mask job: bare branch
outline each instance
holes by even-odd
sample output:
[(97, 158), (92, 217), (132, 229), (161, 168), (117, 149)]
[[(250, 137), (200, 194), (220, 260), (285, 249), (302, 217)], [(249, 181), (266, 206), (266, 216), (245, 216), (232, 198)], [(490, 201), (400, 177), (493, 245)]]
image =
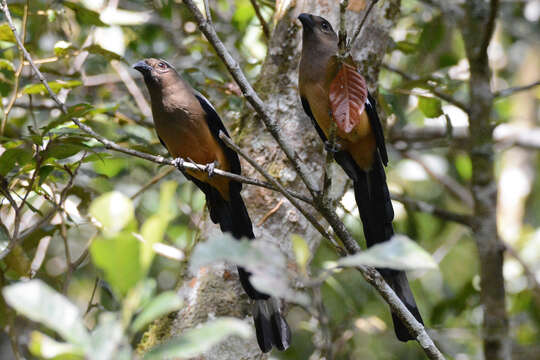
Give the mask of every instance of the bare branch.
[(354, 32), (348, 45), (348, 49), (351, 49), (360, 34), (361, 31), (370, 13), (374, 6), (379, 0), (372, 0), (369, 5), (365, 13), (364, 12), (364, 16), (358, 26)]
[[(448, 94), (439, 89), (438, 87), (433, 85), (427, 82), (425, 84), (429, 91), (438, 97), (456, 106), (465, 111), (467, 111), (467, 105)], [(408, 81), (417, 81), (421, 79), (418, 75), (411, 75), (389, 64), (384, 63), (380, 65), (385, 69), (395, 73), (399, 75)]]
[[(300, 161), (290, 146), (282, 136), (275, 120), (270, 117), (264, 104), (247, 80), (240, 67), (230, 54), (218, 36), (212, 25), (206, 21), (203, 15), (192, 0), (184, 0), (184, 4), (189, 8), (203, 33), (214, 48), (227, 67), (229, 71), (242, 90), (244, 95), (260, 116), (267, 129), (276, 140), (311, 193), (315, 201), (315, 207), (328, 222), (343, 243), (348, 253), (353, 255), (361, 249), (337, 215), (330, 201), (320, 196), (313, 179), (306, 170), (305, 165)], [(366, 280), (378, 291), (411, 332), (415, 335), (417, 340), (430, 359), (445, 359), (427, 333), (423, 325), (418, 322), (385, 281), (375, 268), (359, 267), (358, 269)]]
[(527, 85), (509, 88), (497, 91), (493, 93), (493, 96), (496, 97), (500, 98), (510, 96), (516, 94), (516, 93), (529, 90), (540, 85), (540, 80), (539, 80)]
[(440, 218), (444, 220), (455, 222), (467, 226), (472, 226), (472, 219), (471, 215), (461, 214), (455, 213), (442, 209), (438, 208), (433, 205), (423, 201), (409, 198), (407, 197), (395, 194), (391, 194), (391, 199), (401, 203), (409, 207), (411, 210), (426, 213)]
[(342, 248), (335, 241), (319, 223), (315, 217), (311, 214), (299, 203), (291, 196), (281, 183), (267, 172), (239, 147), (231, 141), (232, 140), (221, 131), (220, 132), (219, 136), (226, 144), (228, 146), (239, 154), (252, 166), (271, 183), (287, 198), (292, 205), (296, 207), (317, 230), (337, 248)]
[(271, 32), (268, 24), (262, 15), (260, 7), (256, 0), (250, 0), (253, 7), (256, 15), (261, 25), (264, 34), (266, 38), (266, 39), (270, 39)]

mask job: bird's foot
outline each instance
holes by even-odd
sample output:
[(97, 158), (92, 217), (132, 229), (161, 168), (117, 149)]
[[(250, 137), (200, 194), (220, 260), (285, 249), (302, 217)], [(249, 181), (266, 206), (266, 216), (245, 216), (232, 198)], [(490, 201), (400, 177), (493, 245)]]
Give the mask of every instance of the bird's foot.
[(334, 154), (340, 151), (341, 151), (341, 147), (338, 143), (334, 142), (325, 141), (324, 144), (325, 150)]
[(176, 158), (173, 161), (174, 166), (179, 170), (183, 170), (184, 159), (180, 157)]
[(205, 170), (208, 174), (209, 177), (213, 177), (215, 169), (219, 162), (215, 161), (211, 163), (210, 163), (205, 166)]

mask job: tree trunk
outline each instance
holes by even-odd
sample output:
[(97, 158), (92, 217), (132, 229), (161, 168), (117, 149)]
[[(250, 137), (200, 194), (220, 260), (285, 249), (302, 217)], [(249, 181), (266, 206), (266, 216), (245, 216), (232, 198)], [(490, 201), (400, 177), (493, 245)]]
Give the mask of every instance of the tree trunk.
[(470, 154), (472, 165), (472, 189), (475, 219), (473, 229), (476, 239), (480, 264), (481, 288), (481, 301), (483, 305), (483, 317), (484, 358), (491, 360), (502, 360), (511, 359), (508, 318), (506, 313), (505, 290), (503, 271), (503, 259), (504, 247), (498, 235), (496, 220), (497, 198), (497, 187), (494, 171), (493, 124), (490, 119), (493, 106), (493, 94), (490, 87), (491, 71), (488, 61), (487, 49), (491, 39), (498, 11), (498, 0), (492, 0), (488, 3), (469, 0), (465, 6), (466, 13), (463, 33), (470, 69), (469, 92), (470, 99), (468, 115), (470, 123), (471, 143)]
[[(321, 181), (325, 155), (322, 144), (310, 121), (302, 110), (297, 89), (297, 75), (301, 46), (301, 29), (296, 18), (302, 12), (314, 13), (325, 17), (338, 29), (339, 1), (297, 1), (296, 7), (290, 7), (279, 17), (268, 45), (268, 53), (255, 87), (282, 132), (293, 146), (299, 158), (307, 165), (314, 177)], [(226, 265), (219, 265), (207, 268), (185, 277), (180, 292), (186, 300), (183, 309), (173, 318), (162, 319), (147, 332), (140, 346), (141, 351), (179, 334), (185, 329), (206, 321), (212, 316), (233, 316), (246, 319), (252, 325), (248, 300), (241, 287), (234, 268)], [(289, 235), (296, 233), (305, 238), (312, 250), (319, 244), (321, 236), (295, 208), (280, 194), (263, 188), (244, 185), (243, 195), (253, 222), (256, 237), (273, 243), (289, 256), (291, 266), (295, 266)], [(247, 105), (231, 132), (233, 139), (272, 175), (278, 178), (287, 188), (306, 193), (307, 190), (279, 147), (251, 107)], [(380, 63), (385, 53), (389, 38), (388, 32), (399, 15), (399, 0), (392, 0), (374, 8), (355, 46), (355, 56), (371, 88), (375, 87)], [(261, 354), (254, 337), (246, 341), (238, 338), (231, 338), (207, 352), (201, 359), (231, 360), (244, 359), (267, 359), (266, 355)], [(342, 196), (346, 183), (346, 176), (342, 173), (333, 177), (332, 194)], [(199, 241), (219, 232), (219, 228), (207, 219)], [(359, 23), (364, 12), (348, 14), (348, 25), (349, 33)], [(243, 162), (243, 175), (261, 178), (249, 165)], [(334, 165), (332, 170), (342, 172)]]

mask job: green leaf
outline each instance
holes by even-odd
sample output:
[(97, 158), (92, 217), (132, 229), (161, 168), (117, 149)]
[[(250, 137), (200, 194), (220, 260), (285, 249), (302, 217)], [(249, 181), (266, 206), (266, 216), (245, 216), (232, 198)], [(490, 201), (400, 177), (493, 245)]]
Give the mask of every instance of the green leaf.
[(97, 161), (93, 163), (93, 167), (96, 173), (107, 176), (109, 178), (115, 177), (117, 175), (124, 169), (128, 168), (129, 164), (127, 160), (122, 158), (109, 157), (111, 158), (103, 158), (102, 161)]
[(441, 100), (437, 98), (433, 97), (419, 96), (418, 99), (418, 104), (419, 108), (426, 117), (430, 118), (434, 118), (439, 116), (443, 114)]
[(78, 49), (70, 43), (63, 40), (57, 42), (54, 46), (54, 52), (56, 56), (61, 57), (67, 56), (73, 53), (73, 52)]
[(309, 259), (311, 255), (310, 250), (306, 241), (300, 235), (292, 234), (291, 237), (293, 249), (295, 255), (296, 261), (299, 267), (304, 274), (307, 274), (307, 266)]
[(64, 141), (56, 141), (50, 145), (42, 155), (43, 159), (54, 158), (59, 160), (67, 158), (72, 156), (87, 148), (85, 145), (66, 142)]
[(89, 213), (101, 224), (103, 232), (107, 236), (111, 236), (122, 230), (134, 217), (134, 207), (130, 198), (119, 192), (114, 191), (102, 195), (95, 199), (90, 206)]
[(459, 174), (464, 180), (469, 181), (472, 177), (472, 163), (470, 157), (467, 155), (462, 154), (458, 154), (455, 159), (455, 165), (457, 170)]
[(91, 336), (91, 343), (90, 347), (91, 351), (87, 352), (87, 358), (91, 360), (109, 360), (116, 359), (116, 354), (122, 342), (125, 341), (123, 329), (122, 325), (116, 314), (109, 312), (105, 312), (99, 316), (99, 321)]
[(445, 22), (441, 15), (433, 18), (430, 22), (424, 24), (422, 32), (420, 36), (419, 43), (420, 47), (426, 51), (431, 51), (437, 48), (444, 38), (445, 34)]
[[(58, 93), (61, 89), (65, 89), (74, 88), (82, 85), (82, 82), (78, 80), (74, 80), (66, 81), (56, 80), (58, 81), (54, 81), (48, 82), (48, 84), (54, 93)], [(47, 94), (47, 90), (43, 84), (39, 83), (40, 84), (29, 84), (23, 88), (23, 94), (40, 94), (44, 95)]]
[(249, 0), (235, 0), (236, 10), (232, 18), (232, 22), (239, 31), (244, 31), (251, 20), (255, 14), (253, 7)]
[(14, 66), (11, 62), (5, 59), (0, 59), (0, 95), (6, 97), (4, 96), (8, 96), (12, 89), (14, 84), (13, 81), (15, 70)]
[(389, 268), (397, 270), (414, 270), (437, 269), (438, 265), (431, 255), (422, 248), (415, 242), (403, 235), (394, 235), (391, 240), (377, 244), (362, 252), (357, 254), (345, 257), (339, 260), (338, 264), (342, 266), (351, 267), (362, 265), (384, 268)]
[(416, 51), (417, 49), (417, 44), (407, 41), (399, 41), (397, 42), (396, 43), (396, 49), (406, 54), (410, 54)]
[(174, 205), (174, 197), (177, 183), (173, 181), (169, 181), (164, 183), (163, 183), (160, 189), (160, 205), (158, 213), (152, 216), (146, 220), (141, 229), (141, 234), (144, 241), (142, 248), (141, 260), (144, 268), (147, 269), (150, 265), (155, 253), (153, 246), (162, 240), (169, 222), (173, 217), (175, 213), (170, 210)]
[(196, 272), (199, 268), (216, 262), (225, 261), (245, 268), (252, 273), (250, 281), (256, 289), (265, 293), (297, 303), (305, 305), (309, 304), (309, 298), (303, 293), (294, 290), (289, 282), (287, 264), (285, 257), (278, 248), (266, 242), (257, 240), (237, 240), (228, 234), (222, 234), (204, 243), (199, 243), (195, 248), (191, 256), (190, 267), (191, 271)]
[(173, 291), (168, 291), (161, 294), (151, 300), (149, 304), (147, 304), (140, 314), (136, 318), (131, 327), (134, 333), (143, 329), (148, 324), (162, 316), (179, 309), (182, 307), (182, 301), (178, 295)]
[(147, 360), (153, 359), (160, 360), (167, 358), (191, 358), (200, 355), (228, 337), (233, 335), (248, 338), (252, 334), (251, 326), (240, 320), (235, 318), (221, 318), (208, 322), (199, 327), (185, 331), (181, 336), (163, 345), (158, 346), (145, 355), (144, 359)]
[(56, 291), (40, 280), (32, 280), (25, 282), (19, 282), (4, 288), (3, 293), (6, 302), (17, 311), (32, 320), (38, 322), (55, 331), (72, 344), (81, 346), (85, 346), (89, 341), (89, 336), (78, 308), (64, 296)]
[(38, 331), (33, 331), (31, 335), (29, 347), (30, 352), (35, 356), (44, 359), (69, 360), (84, 359), (84, 351), (82, 347), (67, 343), (59, 342)]
[(100, 14), (87, 8), (81, 4), (68, 1), (63, 1), (62, 4), (74, 11), (77, 21), (82, 24), (88, 25), (103, 26), (108, 26), (100, 20)]
[(123, 232), (107, 238), (99, 237), (94, 240), (91, 246), (90, 250), (94, 264), (105, 273), (105, 278), (109, 283), (118, 295), (125, 296), (131, 288), (133, 288), (144, 276), (144, 271), (140, 259), (140, 242), (129, 232)]
[(41, 186), (48, 176), (54, 169), (55, 167), (50, 165), (46, 165), (41, 167), (40, 168), (38, 173), (39, 177), (39, 182), (37, 183)]
[(26, 149), (21, 147), (8, 149), (0, 156), (0, 175), (6, 176), (11, 170), (17, 166), (21, 167), (23, 166), (32, 160), (32, 153)]
[(15, 36), (14, 36), (12, 31), (7, 22), (0, 24), (0, 41), (4, 41), (14, 43), (16, 42)]
[(85, 51), (87, 51), (92, 54), (98, 55), (104, 58), (109, 61), (112, 60), (117, 60), (124, 61), (123, 57), (120, 55), (111, 51), (105, 49), (100, 46), (100, 45), (96, 44), (92, 44), (82, 49)]

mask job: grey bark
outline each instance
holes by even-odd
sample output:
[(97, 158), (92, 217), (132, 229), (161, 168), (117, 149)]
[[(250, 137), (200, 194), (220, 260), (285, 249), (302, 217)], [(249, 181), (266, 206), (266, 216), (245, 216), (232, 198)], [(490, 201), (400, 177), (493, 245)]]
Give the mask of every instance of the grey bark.
[[(324, 162), (324, 153), (322, 145), (309, 119), (304, 114), (297, 94), (297, 71), (300, 54), (301, 31), (296, 18), (301, 12), (310, 12), (326, 17), (337, 27), (339, 2), (318, 0), (314, 1), (299, 1), (278, 19), (268, 46), (268, 54), (255, 87), (271, 114), (272, 118), (277, 120), (280, 132), (287, 138), (296, 140), (291, 142), (297, 155), (306, 165), (313, 177), (321, 184)], [(180, 333), (185, 329), (206, 321), (213, 316), (233, 316), (246, 319), (247, 323), (252, 323), (248, 301), (239, 284), (234, 268), (221, 264), (184, 277), (180, 292), (186, 297), (186, 306), (171, 320), (162, 320), (162, 324), (154, 327), (147, 337), (153, 339), (146, 346), (153, 346), (152, 342), (161, 342)], [(244, 186), (243, 195), (254, 225), (255, 236), (277, 245), (286, 254), (292, 256), (290, 235), (294, 233), (302, 234), (312, 250), (319, 244), (321, 237), (300, 213), (285, 200), (276, 212), (266, 218), (263, 224), (257, 225), (283, 198), (282, 194), (258, 187)], [(255, 160), (290, 189), (306, 193), (306, 188), (275, 141), (252, 109), (247, 105), (232, 132), (233, 139)], [(388, 30), (393, 26), (399, 12), (399, 0), (388, 1), (374, 9), (355, 45), (355, 55), (372, 89), (377, 78), (379, 66), (389, 40)], [(200, 359), (266, 359), (266, 355), (260, 353), (254, 337), (248, 340), (232, 338), (217, 346), (204, 355)], [(340, 173), (334, 177), (332, 192), (336, 197), (343, 193), (346, 177), (335, 165), (332, 170)], [(210, 237), (220, 230), (207, 219), (200, 240)], [(243, 174), (249, 177), (261, 177), (243, 161)], [(349, 30), (362, 18), (354, 13), (349, 15)], [(291, 256), (290, 266), (296, 266)]]
[(468, 112), (470, 124), (471, 142), (470, 154), (473, 172), (472, 177), (472, 192), (474, 199), (474, 212), (476, 219), (473, 225), (480, 263), (481, 289), (481, 301), (483, 305), (483, 346), (485, 359), (494, 360), (511, 359), (508, 317), (506, 312), (505, 291), (503, 272), (503, 261), (504, 247), (498, 235), (496, 223), (497, 195), (497, 188), (494, 170), (493, 126), (490, 118), (493, 105), (493, 94), (490, 86), (491, 72), (488, 61), (487, 50), (493, 32), (498, 10), (498, 0), (493, 0), (489, 2), (469, 0), (465, 6), (463, 33), (470, 69), (469, 92), (470, 100)]

